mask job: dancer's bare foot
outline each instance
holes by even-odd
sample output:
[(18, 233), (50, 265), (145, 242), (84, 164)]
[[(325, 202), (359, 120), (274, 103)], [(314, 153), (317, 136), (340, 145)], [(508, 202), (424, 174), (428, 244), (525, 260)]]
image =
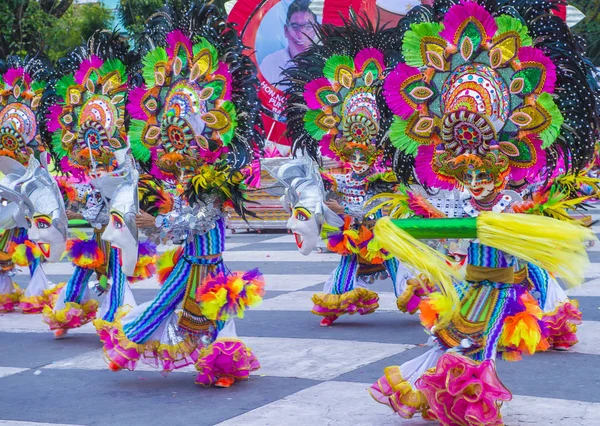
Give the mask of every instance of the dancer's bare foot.
[(227, 388), (233, 385), (235, 381), (235, 379), (230, 377), (221, 377), (215, 382), (214, 386), (216, 387)]
[(58, 329), (54, 331), (54, 335), (55, 339), (59, 340), (67, 336), (68, 329)]
[(328, 327), (332, 325), (334, 321), (338, 319), (340, 317), (336, 316), (329, 316), (323, 318), (320, 323), (320, 326), (324, 327)]

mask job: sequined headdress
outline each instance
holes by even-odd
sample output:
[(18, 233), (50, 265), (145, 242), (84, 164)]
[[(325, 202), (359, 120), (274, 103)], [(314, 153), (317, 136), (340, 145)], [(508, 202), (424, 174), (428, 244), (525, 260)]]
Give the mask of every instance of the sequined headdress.
[(331, 151), (343, 161), (349, 161), (358, 149), (370, 165), (381, 158), (385, 150), (385, 136), (389, 127), (391, 114), (381, 97), (381, 87), (389, 60), (385, 54), (397, 41), (393, 31), (375, 28), (366, 20), (352, 14), (344, 26), (323, 25), (316, 28), (318, 40), (308, 51), (294, 58), (294, 66), (286, 70), (283, 85), (287, 85), (288, 99), (285, 112), (288, 120), (288, 133), (293, 143), (293, 151), (304, 150), (317, 161), (321, 154)]
[(58, 100), (50, 109), (48, 127), (52, 134), (53, 147), (59, 158), (62, 169), (80, 177), (94, 175), (112, 171), (119, 166), (114, 152), (127, 148), (127, 131), (125, 125), (125, 107), (128, 88), (127, 59), (128, 46), (114, 33), (101, 31), (94, 34), (87, 44), (76, 49), (59, 62), (63, 75), (56, 85)]
[(552, 13), (552, 9), (562, 1), (553, 0), (460, 1), (440, 0), (431, 5), (414, 8), (399, 25), (398, 32), (403, 38), (402, 51), (404, 62), (399, 63), (386, 79), (384, 93), (388, 105), (395, 115), (390, 131), (391, 142), (400, 155), (416, 158), (415, 167), (417, 178), (427, 186), (454, 187), (467, 169), (480, 168), (487, 169), (501, 186), (508, 176), (514, 180), (542, 173), (542, 169), (551, 170), (560, 156), (571, 170), (583, 167), (591, 156), (598, 127), (596, 88), (589, 63), (583, 56), (582, 47), (563, 21)]
[(256, 98), (257, 82), (254, 69), (249, 59), (241, 54), (242, 47), (236, 33), (228, 24), (215, 6), (202, 2), (194, 2), (189, 10), (175, 12), (167, 8), (163, 9), (148, 22), (141, 46), (143, 57), (143, 73), (145, 85), (132, 91), (127, 108), (132, 117), (130, 139), (133, 155), (147, 165), (151, 174), (159, 180), (182, 184), (191, 198), (217, 190), (230, 199), (243, 180), (240, 170), (251, 163), (256, 142), (260, 142), (255, 130), (258, 103)]
[(6, 156), (16, 160), (26, 166), (31, 155), (38, 157), (40, 153), (47, 150), (45, 132), (45, 104), (48, 86), (53, 73), (52, 67), (48, 61), (38, 55), (22, 59), (15, 57), (8, 58), (6, 62), (0, 63), (0, 70), (4, 69), (0, 76), (0, 156)]

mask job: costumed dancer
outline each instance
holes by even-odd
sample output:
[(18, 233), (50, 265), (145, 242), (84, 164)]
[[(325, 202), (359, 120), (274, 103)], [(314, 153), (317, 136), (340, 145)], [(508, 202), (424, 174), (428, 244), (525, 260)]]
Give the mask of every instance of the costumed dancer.
[(146, 43), (142, 43), (145, 86), (130, 92), (128, 108), (132, 118), (129, 136), (133, 154), (150, 169), (150, 174), (167, 187), (181, 185), (184, 193), (174, 196), (172, 210), (155, 218), (158, 238), (184, 243), (179, 249), (168, 252), (158, 260), (158, 276), (162, 286), (155, 298), (126, 313), (121, 311), (114, 322), (101, 333), (110, 370), (135, 369), (139, 360), (158, 367), (165, 373), (192, 364), (198, 369), (197, 384), (230, 387), (237, 379), (245, 379), (260, 366), (252, 351), (236, 336), (233, 316), (243, 316), (244, 309), (262, 301), (264, 282), (257, 270), (246, 273), (231, 272), (224, 264), (222, 254), (225, 247), (225, 224), (224, 203), (229, 202), (242, 214), (243, 168), (251, 163), (255, 145), (260, 140), (254, 128), (257, 111), (257, 82), (253, 65), (241, 52), (242, 47), (234, 29), (227, 24), (215, 6), (196, 1), (187, 11), (179, 11), (180, 20), (169, 8), (157, 12), (147, 24)]
[[(128, 149), (125, 122), (125, 107), (128, 77), (125, 62), (128, 52), (128, 46), (119, 39), (117, 34), (106, 31), (99, 31), (92, 36), (86, 45), (77, 48), (59, 62), (63, 75), (56, 84), (57, 101), (50, 108), (48, 120), (48, 130), (53, 132), (52, 141), (54, 151), (60, 160), (60, 169), (69, 175), (72, 188), (69, 193), (77, 193), (79, 213), (67, 212), (70, 218), (84, 218), (93, 228), (94, 236), (89, 240), (86, 235), (67, 241), (67, 253), (75, 268), (74, 273), (60, 293), (53, 308), (46, 307), (43, 312), (44, 320), (54, 332), (56, 338), (62, 338), (69, 329), (81, 327), (95, 318), (99, 303), (89, 291), (88, 285), (93, 274), (97, 275), (98, 281), (94, 286), (95, 294), (100, 295), (108, 290), (108, 267), (110, 255), (110, 244), (101, 240), (102, 231), (109, 221), (108, 201), (97, 188), (93, 186), (92, 180), (108, 174), (119, 174), (123, 165), (128, 163)], [(117, 299), (124, 304), (124, 292)]]
[(130, 287), (129, 283), (149, 278), (155, 274), (157, 254), (156, 245), (150, 241), (140, 242), (136, 217), (139, 213), (138, 188), (139, 174), (131, 157), (119, 170), (117, 174), (110, 173), (93, 180), (92, 184), (99, 189), (105, 199), (110, 200), (109, 207), (110, 219), (102, 235), (102, 240), (111, 244), (109, 264), (110, 287), (98, 310), (97, 317), (93, 322), (100, 336), (103, 329), (113, 322), (119, 309), (127, 310), (137, 306)]
[[(440, 288), (420, 303), (421, 318), (432, 339), (433, 349), (399, 367), (388, 367), (383, 376), (370, 390), (377, 401), (388, 405), (405, 418), (418, 412), (445, 425), (501, 425), (500, 406), (512, 396), (496, 375), (495, 358), (500, 355), (509, 360), (518, 360), (523, 353), (532, 353), (546, 345), (541, 308), (514, 275), (515, 259), (534, 264), (571, 284), (580, 284), (588, 261), (584, 242), (595, 238), (592, 231), (582, 226), (546, 217), (510, 213), (518, 204), (504, 190), (508, 179), (517, 180), (553, 169), (560, 154), (568, 170), (582, 169), (591, 157), (598, 126), (596, 88), (580, 46), (563, 21), (551, 13), (555, 1), (512, 1), (493, 3), (438, 1), (431, 7), (417, 7), (397, 27), (403, 38), (403, 61), (389, 74), (384, 85), (385, 98), (396, 116), (390, 132), (392, 143), (398, 149), (397, 158), (414, 158), (416, 178), (425, 186), (442, 188), (465, 187), (472, 196), (464, 203), (465, 219), (380, 219), (375, 227), (376, 238), (385, 249), (424, 274)], [(469, 238), (465, 281), (461, 279), (441, 255), (416, 239), (433, 238)]]
[[(45, 128), (45, 116), (48, 85), (53, 73), (51, 65), (43, 57), (34, 56), (23, 59), (10, 56), (4, 64), (5, 70), (0, 78), (0, 157), (14, 160), (1, 163), (8, 169), (4, 170), (5, 175), (0, 182), (3, 192), (7, 191), (13, 195), (4, 197), (0, 210), (0, 312), (12, 312), (18, 305), (24, 313), (38, 313), (46, 306), (51, 304), (55, 287), (46, 276), (40, 264), (49, 256), (43, 256), (46, 248), (42, 240), (39, 245), (27, 239), (27, 224), (24, 220), (24, 210), (17, 207), (25, 200), (20, 194), (21, 179), (32, 155), (39, 159), (41, 154), (47, 151), (48, 138)], [(29, 267), (31, 279), (24, 293), (11, 278), (15, 265)], [(57, 260), (63, 253), (53, 253), (53, 261)], [(14, 162), (18, 162), (23, 167), (18, 167)]]
[[(391, 160), (384, 141), (392, 116), (381, 95), (381, 88), (387, 67), (393, 65), (394, 58), (385, 56), (398, 40), (393, 31), (375, 28), (365, 19), (353, 16), (341, 27), (324, 25), (316, 29), (319, 42), (294, 59), (294, 66), (285, 71), (288, 98), (285, 112), (288, 122), (288, 133), (295, 153), (303, 152), (317, 161), (324, 155), (335, 156), (351, 169), (350, 173), (324, 175), (329, 199), (327, 206), (344, 218), (342, 226), (323, 225), (322, 231), (328, 249), (341, 255), (340, 264), (332, 273), (325, 284), (323, 292), (313, 295), (313, 313), (322, 317), (321, 326), (329, 326), (343, 314), (370, 314), (378, 308), (378, 294), (367, 287), (377, 279), (391, 278), (396, 296), (400, 302), (406, 286), (406, 281), (413, 275), (374, 241), (372, 230), (375, 220), (383, 214), (379, 210), (367, 215), (366, 200), (379, 193), (392, 191), (398, 180), (388, 165)], [(302, 237), (292, 227), (298, 246), (304, 254)], [(398, 308), (406, 310), (405, 305), (401, 303)]]

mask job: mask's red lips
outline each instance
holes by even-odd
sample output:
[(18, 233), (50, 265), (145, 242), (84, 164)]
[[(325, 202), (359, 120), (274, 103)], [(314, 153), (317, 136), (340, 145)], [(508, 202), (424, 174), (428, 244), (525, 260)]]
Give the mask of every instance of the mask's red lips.
[(38, 247), (39, 247), (43, 255), (47, 258), (50, 256), (50, 244), (44, 243), (38, 243)]
[(295, 233), (294, 234), (295, 240), (298, 248), (302, 248), (303, 243), (303, 239), (299, 234)]
[(478, 188), (476, 189), (471, 189), (471, 193), (475, 196), (479, 196), (484, 190), (484, 188)]

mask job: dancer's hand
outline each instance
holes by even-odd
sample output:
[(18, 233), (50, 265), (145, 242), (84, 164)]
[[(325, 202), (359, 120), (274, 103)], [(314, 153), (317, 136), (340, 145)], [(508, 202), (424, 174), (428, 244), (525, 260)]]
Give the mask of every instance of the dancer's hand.
[(67, 210), (66, 213), (68, 220), (84, 219), (81, 213), (78, 213), (71, 210)]
[(344, 207), (337, 201), (335, 200), (325, 201), (326, 206), (330, 208), (334, 213), (339, 214), (344, 214)]
[(146, 212), (140, 209), (140, 213), (136, 215), (136, 225), (140, 228), (151, 228), (155, 226), (155, 217)]

